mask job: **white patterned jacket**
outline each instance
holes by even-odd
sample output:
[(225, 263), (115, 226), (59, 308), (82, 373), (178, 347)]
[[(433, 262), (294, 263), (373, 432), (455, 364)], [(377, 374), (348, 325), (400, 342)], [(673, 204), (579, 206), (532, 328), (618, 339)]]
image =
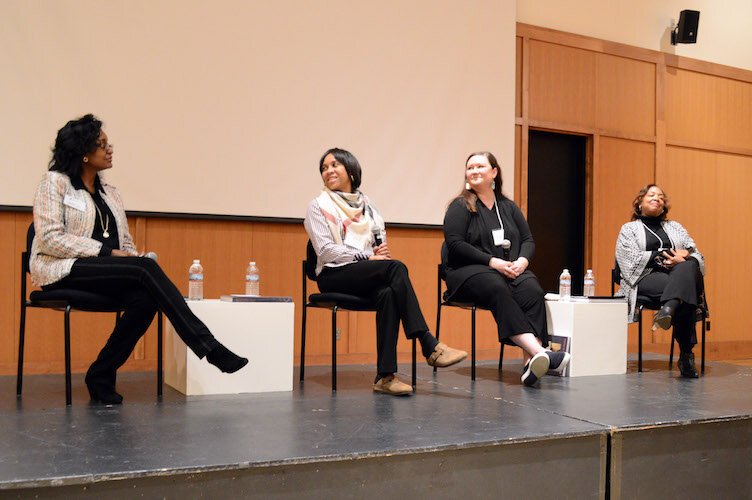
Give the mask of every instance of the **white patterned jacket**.
[[(630, 321), (636, 321), (636, 304), (638, 282), (653, 270), (647, 264), (653, 252), (646, 250), (646, 235), (644, 227), (641, 221), (637, 220), (623, 224), (618, 237), (616, 247), (616, 259), (621, 272), (620, 290), (615, 295), (626, 296), (628, 300), (628, 317)], [(675, 221), (667, 220), (661, 222), (661, 226), (668, 236), (674, 249), (685, 249), (689, 251), (689, 257), (697, 260), (702, 274), (705, 274), (704, 258), (697, 249), (694, 241), (683, 226)]]
[[(96, 207), (89, 193), (84, 189), (76, 189), (67, 175), (59, 172), (50, 171), (45, 174), (36, 191), (33, 208), (35, 232), (30, 259), (30, 271), (33, 283), (38, 286), (52, 284), (67, 276), (77, 258), (98, 256), (103, 244), (92, 238), (96, 217)], [(129, 230), (122, 200), (117, 188), (101, 181), (104, 191), (102, 197), (114, 215), (119, 237), (120, 249), (136, 256), (137, 252)]]

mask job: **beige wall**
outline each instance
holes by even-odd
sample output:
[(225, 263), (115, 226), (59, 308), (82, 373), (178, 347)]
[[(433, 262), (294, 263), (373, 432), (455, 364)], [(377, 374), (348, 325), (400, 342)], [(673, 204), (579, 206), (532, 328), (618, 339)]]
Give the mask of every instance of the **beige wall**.
[[(619, 0), (612, 1), (595, 0), (517, 0), (517, 22), (535, 25), (683, 56), (746, 69), (752, 69), (752, 33), (748, 25), (752, 15), (752, 3), (748, 0)], [(679, 12), (685, 9), (701, 11), (697, 44), (670, 46), (669, 28), (672, 19), (678, 21)]]
[[(107, 178), (122, 190), (129, 210), (303, 218), (307, 203), (321, 189), (317, 160), (327, 147), (338, 146), (352, 150), (364, 166), (364, 188), (390, 222), (441, 223), (446, 203), (462, 184), (463, 161), (470, 150), (489, 149), (500, 155), (508, 180), (513, 180), (515, 0), (424, 0), (371, 2), (343, 0), (190, 1), (180, 0), (49, 1), (7, 0), (0, 2), (0, 110), (0, 161), (4, 182), (0, 184), (0, 205), (30, 205), (34, 189), (45, 169), (55, 133), (66, 121), (90, 111), (102, 118), (115, 149), (115, 165)], [(403, 203), (420, 193), (420, 203)]]

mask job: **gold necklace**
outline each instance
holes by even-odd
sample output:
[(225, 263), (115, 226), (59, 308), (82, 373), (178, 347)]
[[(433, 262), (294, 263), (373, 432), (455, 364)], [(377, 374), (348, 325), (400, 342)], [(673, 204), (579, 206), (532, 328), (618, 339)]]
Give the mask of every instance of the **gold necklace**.
[[(95, 201), (95, 207), (99, 217), (100, 224), (103, 230), (103, 238), (109, 238), (109, 234), (108, 230), (109, 226), (109, 215), (105, 213), (105, 218), (104, 219), (102, 213)], [(106, 222), (104, 221), (106, 217)]]

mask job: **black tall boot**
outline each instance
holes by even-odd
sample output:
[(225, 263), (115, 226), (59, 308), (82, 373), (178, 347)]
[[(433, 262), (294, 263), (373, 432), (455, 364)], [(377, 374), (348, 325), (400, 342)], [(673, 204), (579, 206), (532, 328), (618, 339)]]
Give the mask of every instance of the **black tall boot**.
[(681, 352), (679, 358), (678, 363), (678, 367), (682, 376), (688, 378), (698, 378), (699, 375), (695, 367), (694, 360), (694, 355), (691, 351), (689, 352)]

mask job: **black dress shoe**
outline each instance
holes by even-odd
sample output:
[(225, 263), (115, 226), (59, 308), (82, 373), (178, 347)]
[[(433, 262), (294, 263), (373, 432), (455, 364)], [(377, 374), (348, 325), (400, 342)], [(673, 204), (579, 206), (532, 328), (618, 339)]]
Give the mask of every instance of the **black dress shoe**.
[(208, 362), (218, 368), (223, 372), (228, 373), (233, 373), (239, 370), (248, 364), (248, 359), (237, 355), (221, 344), (219, 344), (208, 353), (206, 357)]
[(91, 402), (96, 404), (115, 405), (122, 404), (123, 397), (112, 388), (105, 385), (92, 383), (92, 384), (87, 383), (87, 387), (91, 398)]
[(660, 328), (666, 330), (670, 328), (673, 320), (674, 312), (675, 312), (673, 307), (666, 305), (664, 305), (655, 315), (653, 319), (653, 329)]
[(686, 378), (699, 378), (699, 375), (695, 367), (694, 360), (694, 354), (691, 352), (687, 353), (680, 353), (678, 363), (678, 367), (682, 376)]

